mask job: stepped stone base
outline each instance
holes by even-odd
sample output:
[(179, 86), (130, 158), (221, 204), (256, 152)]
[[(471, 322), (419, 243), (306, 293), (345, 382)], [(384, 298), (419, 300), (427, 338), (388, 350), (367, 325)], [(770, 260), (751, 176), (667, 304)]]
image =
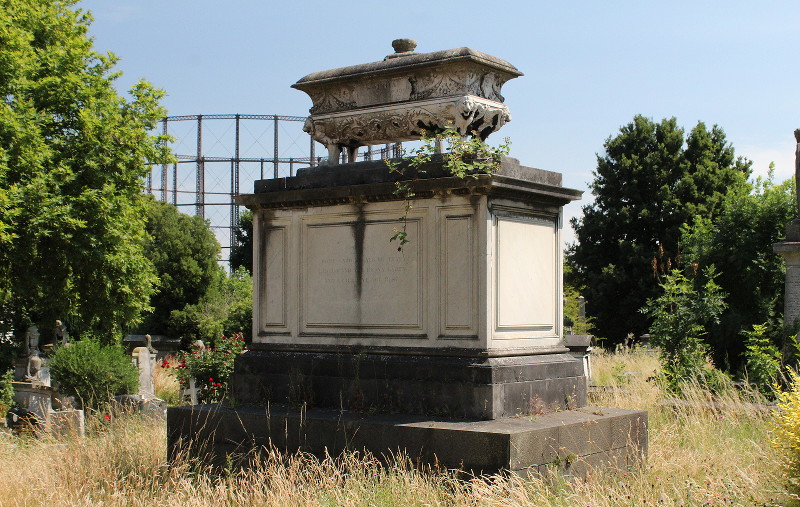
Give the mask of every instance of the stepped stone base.
[(435, 464), (476, 473), (494, 473), (502, 470), (520, 474), (543, 473), (554, 467), (570, 475), (582, 476), (590, 467), (609, 467), (627, 469), (642, 462), (647, 453), (647, 412), (641, 411), (589, 407), (534, 416), (507, 418), (488, 421), (435, 419), (422, 416), (392, 415), (369, 416), (352, 412), (327, 409), (298, 410), (276, 405), (230, 409), (216, 404), (168, 408), (168, 441), (171, 458), (182, 452), (201, 457), (218, 466), (234, 463), (245, 466), (258, 450), (273, 447), (286, 452), (304, 451), (323, 456), (326, 452), (334, 455), (346, 450), (366, 450), (379, 457), (389, 457), (401, 451), (416, 462)]
[(425, 351), (428, 355), (389, 353), (367, 353), (284, 350), (266, 350), (267, 345), (254, 344), (253, 349), (237, 357), (233, 379), (233, 396), (237, 405), (265, 405), (269, 402), (311, 407), (354, 410), (358, 412), (419, 414), (474, 419), (493, 419), (581, 407), (586, 404), (586, 383), (581, 362), (567, 353), (558, 353), (504, 357), (455, 357), (431, 355), (434, 351)]

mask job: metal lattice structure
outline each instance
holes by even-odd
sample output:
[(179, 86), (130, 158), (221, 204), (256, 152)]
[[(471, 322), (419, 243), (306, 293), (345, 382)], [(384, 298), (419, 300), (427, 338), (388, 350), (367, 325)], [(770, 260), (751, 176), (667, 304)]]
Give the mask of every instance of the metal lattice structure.
[[(160, 121), (160, 131), (173, 137), (170, 147), (177, 160), (174, 164), (153, 165), (145, 183), (145, 191), (162, 201), (171, 203), (183, 211), (196, 214), (208, 220), (222, 248), (222, 261), (229, 262), (230, 250), (237, 245), (233, 229), (239, 225), (240, 206), (234, 204), (234, 197), (242, 192), (251, 193), (254, 180), (294, 176), (296, 169), (318, 165), (323, 158), (316, 155), (318, 145), (301, 129), (307, 117), (276, 115), (232, 114), (167, 116)], [(402, 147), (398, 144), (375, 150), (368, 148), (361, 155), (364, 160), (398, 156)]]
[(259, 179), (293, 176), (297, 168), (318, 164), (315, 143), (301, 130), (305, 117), (277, 115), (229, 114), (211, 115), (167, 116), (160, 121), (161, 132), (174, 138), (169, 147), (178, 160), (174, 164), (154, 165), (145, 182), (146, 191), (162, 201), (169, 202), (185, 212), (194, 213), (208, 220), (223, 250), (222, 261), (228, 261), (231, 248), (235, 247), (236, 239), (232, 229), (239, 225), (240, 208), (232, 199), (242, 191), (248, 193), (252, 191), (252, 182)]

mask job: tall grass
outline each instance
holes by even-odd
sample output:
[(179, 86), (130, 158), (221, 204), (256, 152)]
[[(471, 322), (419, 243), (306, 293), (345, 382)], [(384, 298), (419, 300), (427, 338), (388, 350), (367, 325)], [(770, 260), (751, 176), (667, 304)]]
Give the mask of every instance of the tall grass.
[(529, 479), (510, 476), (465, 479), (445, 470), (418, 470), (402, 457), (388, 464), (357, 453), (322, 459), (300, 454), (287, 456), (274, 452), (264, 454), (250, 470), (213, 474), (200, 463), (180, 458), (168, 466), (165, 457), (165, 423), (131, 416), (106, 422), (102, 416), (91, 419), (86, 438), (62, 441), (21, 439), (5, 435), (0, 440), (0, 504), (5, 505), (489, 505), (603, 505), (784, 505), (792, 499), (786, 494), (778, 460), (769, 447), (768, 428), (771, 414), (750, 403), (758, 400), (757, 395), (732, 389), (718, 395), (725, 403), (706, 403), (712, 397), (698, 386), (687, 386), (690, 404), (663, 404), (664, 395), (653, 381), (648, 382), (652, 361), (646, 352), (636, 351), (618, 355), (601, 353), (595, 360), (595, 371), (599, 377), (605, 369), (619, 371), (616, 362), (623, 361), (626, 374), (610, 389), (592, 395), (594, 405), (648, 409), (650, 420), (649, 458), (641, 469), (628, 472), (595, 471), (584, 480), (565, 480), (557, 476)]
[(154, 393), (156, 397), (164, 400), (170, 405), (174, 405), (179, 404), (179, 390), (180, 386), (176, 376), (172, 372), (171, 368), (177, 362), (174, 356), (167, 356), (161, 361), (156, 363), (154, 370)]

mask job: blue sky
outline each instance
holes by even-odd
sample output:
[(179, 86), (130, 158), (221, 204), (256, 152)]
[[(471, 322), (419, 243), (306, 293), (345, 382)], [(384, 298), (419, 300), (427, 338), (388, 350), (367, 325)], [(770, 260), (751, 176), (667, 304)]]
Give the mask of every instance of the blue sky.
[[(504, 85), (503, 92), (514, 119), (499, 133), (512, 139), (512, 154), (526, 165), (562, 172), (566, 186), (586, 190), (604, 141), (637, 113), (657, 119), (674, 116), (689, 131), (698, 121), (721, 126), (739, 154), (754, 160), (756, 173), (765, 175), (769, 162), (775, 161), (777, 179), (790, 178), (794, 169), (794, 129), (800, 127), (800, 2), (780, 1), (617, 1), (597, 2), (415, 1), (395, 2), (339, 1), (85, 0), (78, 7), (92, 11), (95, 19), (90, 30), (99, 51), (112, 51), (121, 58), (117, 68), (123, 72), (118, 85), (123, 90), (142, 77), (168, 92), (164, 103), (171, 115), (231, 113), (306, 115), (311, 99), (289, 86), (310, 72), (379, 60), (391, 52), (391, 39), (406, 37), (418, 40), (418, 53), (467, 46), (503, 58), (526, 74)], [(579, 203), (567, 206), (568, 217), (581, 213)]]

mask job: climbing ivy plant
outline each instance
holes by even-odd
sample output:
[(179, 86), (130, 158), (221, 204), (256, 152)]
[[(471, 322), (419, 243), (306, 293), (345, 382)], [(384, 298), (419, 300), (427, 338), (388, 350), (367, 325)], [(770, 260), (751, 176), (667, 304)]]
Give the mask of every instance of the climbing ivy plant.
[(394, 194), (404, 199), (404, 211), (401, 227), (395, 227), (390, 241), (398, 241), (398, 251), (410, 241), (406, 228), (408, 215), (413, 206), (414, 191), (413, 183), (425, 174), (424, 166), (431, 162), (434, 154), (441, 154), (444, 170), (451, 175), (463, 179), (470, 177), (475, 178), (482, 174), (490, 174), (499, 167), (503, 156), (510, 152), (510, 140), (506, 137), (498, 147), (492, 147), (482, 141), (476, 132), (466, 136), (459, 133), (451, 124), (437, 132), (423, 132), (421, 145), (398, 159), (383, 159), (391, 174), (400, 175), (395, 184)]

